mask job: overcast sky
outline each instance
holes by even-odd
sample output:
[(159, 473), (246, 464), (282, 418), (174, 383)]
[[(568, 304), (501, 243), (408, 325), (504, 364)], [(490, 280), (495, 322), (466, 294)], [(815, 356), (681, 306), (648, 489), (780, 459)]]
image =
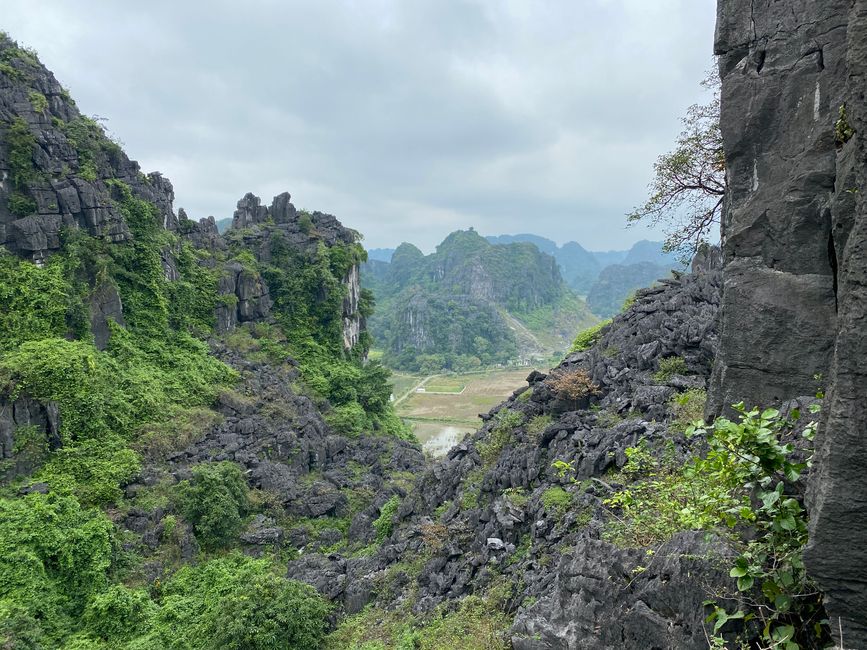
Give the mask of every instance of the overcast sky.
[(671, 147), (686, 107), (705, 98), (699, 83), (711, 65), (714, 0), (150, 0), (1, 0), (0, 28), (36, 51), (87, 114), (108, 118), (107, 126), (146, 171), (159, 170), (174, 182), (177, 207), (185, 207), (191, 217), (230, 217), (240, 196), (251, 190), (267, 203), (279, 192), (289, 190), (297, 207), (330, 212), (364, 234), (367, 247), (386, 247), (408, 240), (428, 251), (451, 230), (473, 226), (483, 234), (531, 232), (562, 242), (574, 239), (594, 250), (621, 248), (658, 233), (637, 228), (624, 230), (624, 214), (643, 200), (655, 157)]

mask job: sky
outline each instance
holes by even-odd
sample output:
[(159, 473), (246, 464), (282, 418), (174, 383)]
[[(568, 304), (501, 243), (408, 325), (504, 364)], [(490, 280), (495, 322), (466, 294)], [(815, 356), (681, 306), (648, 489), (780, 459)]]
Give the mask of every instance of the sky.
[(484, 235), (529, 232), (563, 243), (574, 239), (591, 250), (624, 249), (641, 238), (662, 239), (661, 233), (641, 227), (625, 228), (625, 214), (644, 201), (656, 157), (672, 148), (688, 105), (708, 99), (700, 84), (711, 65), (716, 0), (151, 0), (1, 0), (0, 27), (21, 44), (32, 47), (74, 97), (82, 113), (107, 118), (106, 126), (145, 171), (160, 171), (174, 183), (176, 203), (192, 217), (231, 217), (238, 199), (251, 190), (269, 204), (274, 195), (288, 190), (296, 207), (327, 212), (364, 234), (366, 247), (391, 247), (408, 240), (428, 252), (452, 230), (472, 226)]

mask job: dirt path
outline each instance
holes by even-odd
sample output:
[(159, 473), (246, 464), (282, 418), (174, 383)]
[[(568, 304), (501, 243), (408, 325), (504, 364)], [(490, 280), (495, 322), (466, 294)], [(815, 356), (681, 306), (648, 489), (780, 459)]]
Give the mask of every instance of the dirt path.
[(396, 407), (403, 401), (432, 379), (443, 375), (439, 374), (434, 374), (426, 377), (417, 384), (407, 391), (393, 402), (393, 406)]
[(516, 336), (521, 353), (527, 356), (544, 353), (545, 348), (532, 331), (505, 310), (501, 310), (500, 312), (510, 328), (516, 333)]

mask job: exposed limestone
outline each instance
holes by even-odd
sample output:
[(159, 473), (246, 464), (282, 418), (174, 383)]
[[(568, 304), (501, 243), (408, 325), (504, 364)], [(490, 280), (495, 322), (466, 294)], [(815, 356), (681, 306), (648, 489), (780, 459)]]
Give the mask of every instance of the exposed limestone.
[[(747, 0), (719, 0), (716, 43), (722, 77), (722, 126), (729, 186), (723, 225), (725, 259), (720, 348), (712, 384), (711, 413), (719, 413), (729, 404), (744, 399), (753, 404), (774, 404), (827, 387), (826, 412), (817, 438), (816, 471), (811, 481), (811, 544), (807, 554), (808, 567), (825, 592), (832, 631), (847, 648), (867, 647), (867, 557), (863, 542), (867, 524), (867, 484), (863, 471), (867, 460), (864, 360), (867, 355), (864, 339), (867, 221), (863, 192), (865, 185), (865, 75), (867, 64), (867, 2), (860, 0), (795, 1), (784, 3), (758, 3)], [(843, 106), (848, 124), (838, 124)], [(847, 142), (846, 126), (855, 131)]]
[(831, 202), (836, 174), (833, 123), (842, 100), (845, 62), (845, 26), (849, 0), (755, 4), (749, 0), (723, 0), (719, 3), (716, 46), (723, 81), (721, 119), (729, 187), (723, 226), (725, 264), (720, 351), (712, 393), (712, 411), (718, 412), (743, 398), (755, 404), (779, 403), (789, 397), (815, 392), (815, 374), (827, 372), (833, 343), (835, 293), (833, 263), (828, 251), (835, 247), (831, 231)]

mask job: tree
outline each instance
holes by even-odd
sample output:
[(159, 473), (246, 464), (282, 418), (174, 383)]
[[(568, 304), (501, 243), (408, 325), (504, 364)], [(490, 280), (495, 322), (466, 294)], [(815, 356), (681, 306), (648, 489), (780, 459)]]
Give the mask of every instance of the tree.
[(628, 224), (632, 225), (640, 221), (647, 221), (654, 225), (662, 225), (666, 233), (665, 250), (679, 252), (689, 258), (707, 241), (715, 224), (719, 224), (726, 187), (725, 162), (720, 125), (720, 77), (714, 70), (701, 84), (714, 93), (709, 103), (692, 105), (683, 119), (684, 129), (678, 137), (674, 150), (659, 157), (654, 165), (655, 176), (648, 189), (650, 194), (645, 204), (627, 215)]

